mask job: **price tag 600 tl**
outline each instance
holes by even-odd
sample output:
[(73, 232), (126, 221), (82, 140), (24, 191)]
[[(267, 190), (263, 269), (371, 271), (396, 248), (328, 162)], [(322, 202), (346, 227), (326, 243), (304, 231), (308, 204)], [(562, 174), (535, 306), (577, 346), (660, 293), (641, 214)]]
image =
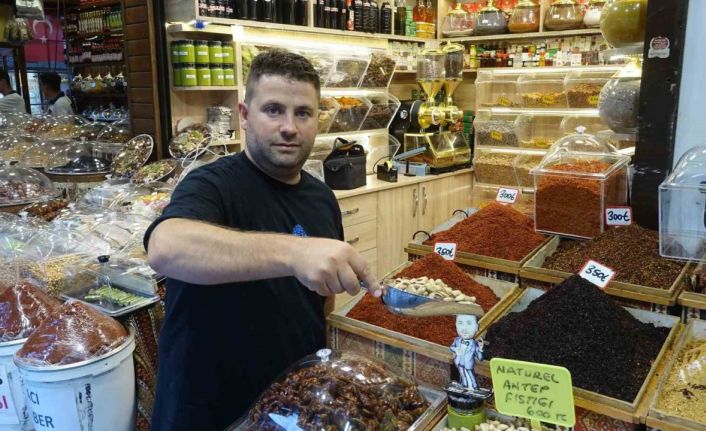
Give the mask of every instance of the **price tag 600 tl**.
[(520, 193), (520, 189), (504, 188), (500, 188), (496, 196), (496, 201), (500, 203), (514, 204), (518, 198)]
[(631, 207), (620, 206), (622, 207), (605, 207), (605, 215), (606, 225), (611, 226), (626, 226), (631, 225), (633, 220)]
[(456, 251), (456, 243), (434, 243), (434, 252), (441, 256), (443, 258), (447, 260), (454, 260)]
[(604, 289), (615, 275), (614, 270), (593, 260), (589, 260), (581, 269), (579, 272), (580, 276), (602, 289)]

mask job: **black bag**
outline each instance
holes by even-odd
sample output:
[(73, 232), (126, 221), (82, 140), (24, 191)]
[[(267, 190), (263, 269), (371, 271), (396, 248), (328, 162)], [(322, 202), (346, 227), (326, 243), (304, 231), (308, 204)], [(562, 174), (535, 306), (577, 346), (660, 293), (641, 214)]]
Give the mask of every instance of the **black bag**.
[(355, 140), (350, 142), (341, 138), (336, 138), (332, 152), (324, 161), (324, 171), (325, 183), (333, 189), (340, 190), (345, 190), (352, 189), (366, 185), (366, 156), (364, 146), (357, 144)]

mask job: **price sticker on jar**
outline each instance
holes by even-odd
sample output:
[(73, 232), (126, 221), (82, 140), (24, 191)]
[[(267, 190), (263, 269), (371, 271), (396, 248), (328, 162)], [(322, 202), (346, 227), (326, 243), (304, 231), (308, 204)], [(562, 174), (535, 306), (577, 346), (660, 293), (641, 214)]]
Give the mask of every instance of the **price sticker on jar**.
[(496, 202), (507, 204), (514, 204), (517, 200), (521, 192), (519, 189), (505, 188), (500, 188), (496, 196)]
[(627, 226), (631, 225), (633, 220), (631, 207), (622, 206), (618, 207), (606, 207), (605, 211), (605, 215), (606, 225), (611, 226)]
[(446, 260), (454, 260), (456, 252), (456, 248), (457, 244), (455, 243), (434, 243), (434, 252), (436, 253)]
[(590, 259), (581, 269), (579, 272), (579, 276), (599, 287), (600, 289), (604, 289), (612, 279), (615, 274), (614, 270), (604, 265)]

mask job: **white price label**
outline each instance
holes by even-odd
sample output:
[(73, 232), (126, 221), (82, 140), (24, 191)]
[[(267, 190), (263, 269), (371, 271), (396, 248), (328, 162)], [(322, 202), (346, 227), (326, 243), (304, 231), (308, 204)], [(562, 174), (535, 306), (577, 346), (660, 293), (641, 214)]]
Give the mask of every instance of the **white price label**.
[(455, 258), (456, 248), (456, 243), (434, 243), (434, 251), (443, 258), (447, 260), (452, 260)]
[(77, 430), (82, 428), (79, 420), (76, 402), (76, 397), (73, 388), (68, 387), (58, 388), (46, 388), (27, 388), (27, 400), (32, 412), (32, 419), (36, 430), (56, 431), (57, 430)]
[(615, 273), (612, 269), (593, 260), (589, 260), (582, 268), (579, 273), (580, 276), (602, 289), (604, 289), (615, 275)]
[(579, 54), (571, 54), (570, 56), (570, 60), (571, 66), (581, 66), (582, 64), (582, 54), (578, 53)]
[(607, 207), (605, 210), (605, 214), (606, 224), (609, 226), (626, 226), (631, 225), (633, 220), (631, 207)]
[(520, 194), (521, 193), (519, 189), (505, 188), (500, 188), (496, 196), (496, 201), (500, 203), (512, 204), (516, 202)]
[(14, 403), (10, 386), (5, 367), (0, 365), (0, 425), (17, 425), (20, 423), (16, 412), (16, 408)]

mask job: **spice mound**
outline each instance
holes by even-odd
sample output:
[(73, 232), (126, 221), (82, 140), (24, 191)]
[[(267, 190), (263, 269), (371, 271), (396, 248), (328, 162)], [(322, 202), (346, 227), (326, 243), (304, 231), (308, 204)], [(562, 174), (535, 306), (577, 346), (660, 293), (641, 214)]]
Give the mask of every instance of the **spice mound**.
[[(623, 169), (619, 169), (605, 179), (598, 177), (584, 177), (579, 174), (596, 174), (605, 172), (610, 169), (612, 165), (601, 161), (589, 160), (577, 160), (573, 162), (553, 165), (549, 168), (553, 171), (563, 171), (567, 174), (543, 174), (537, 179), (536, 202), (536, 224), (537, 230), (580, 237), (591, 238), (601, 233), (601, 223), (603, 216), (601, 201), (605, 200), (606, 205), (621, 205), (625, 203), (626, 183), (626, 177)], [(576, 172), (580, 175), (571, 175)]]
[(668, 289), (679, 276), (684, 264), (662, 258), (659, 253), (659, 233), (636, 225), (622, 227), (612, 228), (589, 241), (567, 241), (560, 243), (559, 247), (555, 253), (547, 258), (543, 266), (549, 269), (574, 273), (579, 271), (589, 258), (609, 265), (616, 273), (614, 280), (639, 285)]
[(27, 282), (22, 282), (6, 290), (0, 296), (0, 343), (28, 337), (50, 314), (53, 310), (61, 306), (60, 302), (50, 297), (39, 288)]
[[(380, 300), (369, 295), (365, 295), (355, 307), (348, 313), (347, 317), (361, 321), (396, 332), (449, 347), (457, 335), (455, 328), (455, 318), (451, 316), (442, 316), (410, 318), (396, 315), (387, 310)], [(453, 263), (445, 260), (435, 253), (430, 253), (412, 264), (394, 277), (418, 278), (424, 276), (441, 280), (450, 287), (458, 290), (462, 293), (476, 298), (476, 303), (482, 307), (485, 312), (489, 311), (499, 300), (490, 288), (476, 282)]]
[(460, 251), (514, 261), (520, 261), (544, 241), (544, 237), (534, 231), (534, 225), (531, 218), (510, 207), (497, 203), (493, 203), (483, 208), (455, 225), (450, 229), (436, 234), (423, 243), (427, 245), (432, 245), (437, 242), (452, 242), (457, 244), (457, 249)]
[(524, 311), (509, 314), (490, 327), (487, 333), (487, 358), (499, 357), (554, 365), (566, 367), (571, 373), (574, 386), (629, 402), (634, 401), (669, 332), (669, 328), (658, 327), (639, 321), (591, 283), (574, 275), (532, 302)]
[(292, 423), (292, 428), (307, 430), (349, 429), (372, 430), (397, 429), (408, 429), (427, 408), (428, 404), (411, 382), (393, 376), (380, 366), (368, 360), (343, 359), (319, 364), (292, 372), (281, 382), (275, 383), (263, 394), (249, 414), (251, 425), (246, 428), (264, 431), (277, 431), (282, 429), (272, 417), (296, 418), (296, 426)]
[(669, 375), (661, 393), (657, 406), (661, 410), (678, 416), (696, 421), (702, 424), (706, 422), (706, 340), (697, 340), (687, 344), (684, 350), (680, 352), (677, 360)]
[(16, 358), (23, 363), (36, 366), (63, 365), (79, 362), (98, 357), (111, 351), (123, 344), (128, 336), (126, 329), (116, 320), (102, 314), (89, 306), (77, 301), (68, 301), (53, 311), (29, 337), (22, 348), (16, 354)]

